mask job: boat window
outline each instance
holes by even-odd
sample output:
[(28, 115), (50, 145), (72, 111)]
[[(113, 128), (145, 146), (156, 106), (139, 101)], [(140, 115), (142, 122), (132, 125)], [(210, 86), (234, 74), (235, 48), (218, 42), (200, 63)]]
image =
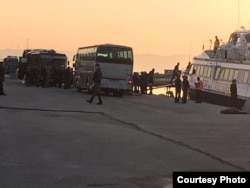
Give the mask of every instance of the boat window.
[(248, 83), (249, 85), (250, 83), (250, 73), (249, 71)]
[(207, 77), (211, 77), (212, 69), (212, 67), (208, 67), (207, 76)]
[(229, 79), (230, 81), (233, 80), (234, 72), (233, 68), (232, 70), (231, 68), (229, 71), (228, 81)]
[(226, 80), (228, 80), (229, 70), (230, 69), (225, 69), (224, 75), (223, 79)]
[(236, 79), (237, 81), (238, 75), (238, 70), (235, 70), (234, 73), (233, 79)]
[(225, 69), (221, 69), (219, 75), (219, 79), (222, 80), (224, 79)]
[(193, 64), (189, 70), (188, 74), (191, 75), (191, 74), (195, 74), (195, 72), (194, 72), (196, 68), (195, 64), (194, 66)]
[(204, 68), (204, 66), (200, 66), (200, 68), (199, 75), (202, 76), (203, 76)]
[(247, 34), (246, 36), (247, 46), (250, 47), (250, 34)]
[(249, 43), (250, 43), (250, 34), (248, 34), (244, 37), (246, 38), (246, 42)]
[(220, 74), (221, 70), (221, 68), (217, 68), (216, 71), (215, 79), (219, 79)]
[(197, 66), (196, 71), (196, 75), (198, 75), (199, 77), (200, 73), (199, 75), (200, 67), (201, 66)]
[(207, 73), (208, 67), (206, 66), (204, 67), (203, 76), (206, 77), (207, 77)]
[(248, 83), (249, 76), (249, 72), (248, 71), (244, 71), (243, 79), (243, 83), (246, 83), (244, 84)]
[(235, 45), (237, 41), (238, 43), (239, 38), (238, 40), (238, 36), (237, 33), (233, 33), (230, 35), (229, 42), (230, 43), (234, 43)]

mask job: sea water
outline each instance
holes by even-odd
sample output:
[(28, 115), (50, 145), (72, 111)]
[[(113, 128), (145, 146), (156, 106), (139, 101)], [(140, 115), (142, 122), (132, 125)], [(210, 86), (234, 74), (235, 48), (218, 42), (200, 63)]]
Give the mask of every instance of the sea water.
[(163, 87), (161, 88), (153, 89), (153, 95), (165, 95), (163, 96), (169, 95), (169, 92), (173, 92), (171, 93), (175, 94), (175, 88), (173, 87), (171, 88)]

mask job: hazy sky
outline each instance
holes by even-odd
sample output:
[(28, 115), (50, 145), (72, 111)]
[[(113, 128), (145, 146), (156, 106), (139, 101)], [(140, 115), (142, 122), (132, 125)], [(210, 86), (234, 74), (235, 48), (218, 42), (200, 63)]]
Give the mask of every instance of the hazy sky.
[(217, 35), (224, 41), (228, 40), (229, 34), (240, 26), (244, 25), (246, 29), (250, 29), (250, 0), (0, 0), (1, 13), (0, 24), (0, 49), (11, 48), (15, 49), (34, 48), (52, 48), (58, 51), (76, 51), (78, 47), (102, 43), (111, 43), (128, 45), (133, 47), (135, 54), (153, 54), (165, 56), (172, 55), (186, 55), (187, 59), (191, 56), (197, 55), (201, 50), (203, 43), (208, 49), (210, 39), (214, 40), (214, 36)]

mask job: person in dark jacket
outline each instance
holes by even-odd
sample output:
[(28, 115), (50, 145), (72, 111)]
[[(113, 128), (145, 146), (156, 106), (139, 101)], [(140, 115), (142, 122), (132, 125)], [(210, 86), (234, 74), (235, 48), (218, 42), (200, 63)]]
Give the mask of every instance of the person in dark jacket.
[(172, 84), (174, 78), (178, 77), (179, 75), (180, 77), (179, 67), (180, 63), (178, 62), (175, 66), (174, 68), (172, 77), (170, 83)]
[(5, 76), (4, 78), (5, 70), (4, 72), (3, 62), (0, 62), (0, 95), (6, 95), (4, 92), (3, 85), (4, 80), (5, 82)]
[(140, 80), (138, 72), (134, 72), (132, 79), (133, 77), (133, 92), (135, 93), (139, 93), (139, 80)]
[(155, 69), (153, 68), (149, 73), (148, 77), (148, 81), (149, 89), (150, 93), (148, 94), (152, 95), (153, 93), (152, 94), (153, 87), (152, 89), (153, 85), (154, 77), (154, 73)]
[(95, 71), (92, 79), (94, 83), (93, 89), (93, 93), (90, 99), (85, 101), (87, 101), (87, 102), (91, 104), (93, 101), (93, 100), (97, 94), (99, 102), (95, 104), (100, 105), (102, 105), (103, 104), (101, 96), (101, 87), (100, 89), (101, 85), (102, 75), (101, 69), (99, 65), (100, 64), (96, 64), (95, 66), (96, 70)]
[(189, 82), (187, 78), (187, 76), (183, 76), (182, 87), (183, 94), (182, 99), (182, 103), (184, 103), (184, 105), (187, 101), (187, 99), (188, 91), (190, 87)]
[(232, 108), (236, 108), (237, 104), (237, 92), (236, 79), (234, 79), (233, 81), (232, 79), (232, 84), (230, 85), (231, 99), (231, 106)]
[(178, 75), (175, 81), (175, 103), (179, 103), (180, 99), (181, 93), (182, 82), (179, 75)]

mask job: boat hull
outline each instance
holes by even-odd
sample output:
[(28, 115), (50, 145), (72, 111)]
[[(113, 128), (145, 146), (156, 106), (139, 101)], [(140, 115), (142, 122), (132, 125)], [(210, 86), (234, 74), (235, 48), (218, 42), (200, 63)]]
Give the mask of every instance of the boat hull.
[[(204, 102), (212, 104), (214, 104), (229, 107), (231, 107), (230, 102), (230, 97), (219, 93), (213, 93), (208, 91), (202, 90), (201, 95), (201, 101)], [(237, 104), (236, 108), (241, 110), (244, 107), (245, 101), (246, 100), (240, 99), (238, 97)], [(190, 99), (195, 101), (196, 99), (196, 94), (195, 89), (191, 89), (189, 95)]]

